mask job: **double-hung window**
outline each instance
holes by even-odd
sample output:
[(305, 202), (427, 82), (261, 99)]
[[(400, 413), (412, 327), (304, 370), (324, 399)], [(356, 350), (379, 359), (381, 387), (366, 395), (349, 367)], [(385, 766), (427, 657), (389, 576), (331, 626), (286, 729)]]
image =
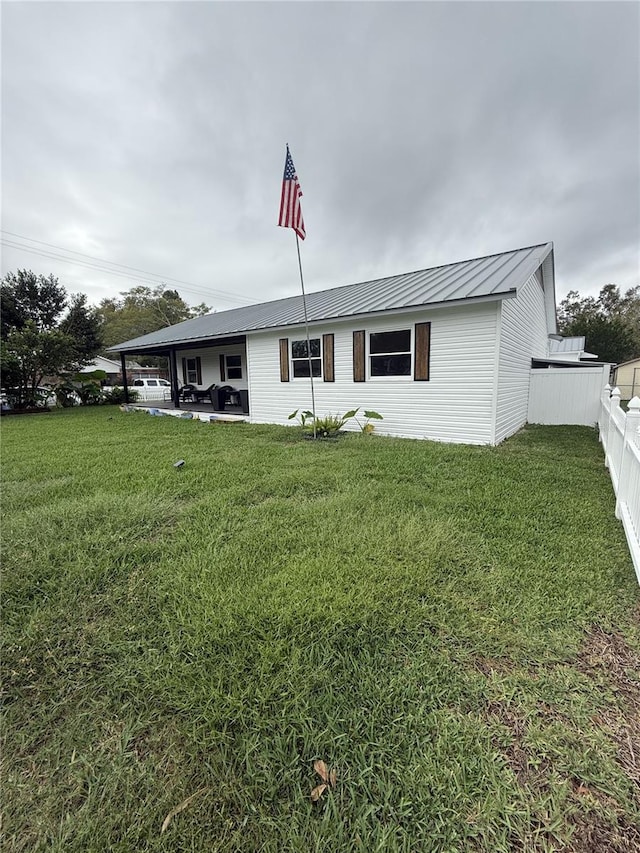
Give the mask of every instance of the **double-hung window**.
[(374, 333), (370, 333), (369, 342), (370, 376), (374, 377), (391, 376), (411, 376), (411, 329)]
[[(307, 346), (307, 340), (292, 340), (291, 347), (292, 374), (294, 378), (309, 377), (310, 373), (309, 350)], [(321, 357), (320, 338), (311, 338), (310, 342), (311, 368), (313, 377), (322, 377)]]
[(241, 355), (225, 355), (226, 377), (228, 380), (235, 379), (242, 379), (242, 372)]
[(186, 382), (189, 384), (198, 384), (198, 369), (197, 358), (186, 358), (185, 362)]

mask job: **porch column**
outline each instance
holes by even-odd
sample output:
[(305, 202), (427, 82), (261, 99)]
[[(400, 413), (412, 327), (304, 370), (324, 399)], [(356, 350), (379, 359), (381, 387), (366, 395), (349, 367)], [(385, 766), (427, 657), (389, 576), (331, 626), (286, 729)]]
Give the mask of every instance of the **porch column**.
[(172, 347), (169, 351), (169, 358), (170, 376), (172, 399), (174, 407), (180, 409), (179, 389), (177, 366), (176, 349)]
[(120, 356), (124, 395), (124, 400), (125, 404), (129, 403), (128, 383), (127, 381), (126, 364), (125, 353), (121, 351)]

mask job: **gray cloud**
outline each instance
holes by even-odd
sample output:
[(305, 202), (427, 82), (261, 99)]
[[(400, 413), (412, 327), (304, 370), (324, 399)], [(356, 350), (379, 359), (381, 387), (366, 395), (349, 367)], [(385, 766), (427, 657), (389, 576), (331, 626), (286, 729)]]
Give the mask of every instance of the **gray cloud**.
[[(206, 301), (220, 310), (236, 303), (204, 292), (209, 287), (258, 301), (298, 292), (293, 233), (275, 227), (286, 141), (290, 143), (304, 193), (303, 207), (308, 233), (302, 254), (310, 290), (554, 240), (559, 297), (573, 287), (590, 294), (612, 280), (626, 288), (639, 282), (640, 172), (638, 5), (628, 3), (90, 3), (4, 4), (2, 37), (3, 229), (200, 285), (203, 291), (178, 287), (190, 302)], [(134, 282), (11, 249), (3, 250), (3, 271), (24, 266), (56, 274), (69, 290), (87, 292), (92, 302), (133, 286)]]

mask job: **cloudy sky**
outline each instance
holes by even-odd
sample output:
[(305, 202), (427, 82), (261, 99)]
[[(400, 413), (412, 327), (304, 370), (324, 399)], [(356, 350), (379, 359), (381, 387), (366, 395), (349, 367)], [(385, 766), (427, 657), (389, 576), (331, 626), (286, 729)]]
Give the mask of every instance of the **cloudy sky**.
[(303, 207), (308, 236), (301, 249), (308, 290), (317, 290), (553, 240), (559, 299), (570, 289), (592, 294), (611, 281), (625, 288), (640, 283), (640, 5), (633, 2), (426, 2), (422, 3), (8, 2), (2, 8), (2, 272), (24, 267), (56, 275), (70, 292), (86, 292), (93, 303), (142, 283), (168, 281), (192, 304), (203, 301), (218, 310), (300, 292), (293, 231), (276, 227), (286, 141), (290, 146), (304, 194)]

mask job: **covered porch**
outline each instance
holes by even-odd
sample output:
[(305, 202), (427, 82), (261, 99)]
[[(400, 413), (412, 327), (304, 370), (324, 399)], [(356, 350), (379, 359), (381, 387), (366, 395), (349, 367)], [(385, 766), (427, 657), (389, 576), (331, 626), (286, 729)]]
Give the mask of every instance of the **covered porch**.
[[(246, 336), (242, 335), (189, 342), (132, 348), (119, 351), (121, 361), (125, 399), (125, 403), (148, 408), (183, 410), (199, 414), (227, 413), (238, 416), (249, 415), (248, 369), (246, 353)], [(155, 392), (145, 387), (137, 400), (132, 401), (130, 391), (135, 390), (127, 379), (125, 367), (126, 358), (133, 355), (157, 356), (168, 359), (170, 387), (159, 388)]]

